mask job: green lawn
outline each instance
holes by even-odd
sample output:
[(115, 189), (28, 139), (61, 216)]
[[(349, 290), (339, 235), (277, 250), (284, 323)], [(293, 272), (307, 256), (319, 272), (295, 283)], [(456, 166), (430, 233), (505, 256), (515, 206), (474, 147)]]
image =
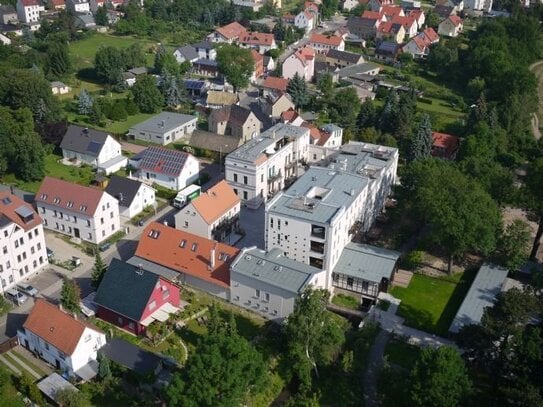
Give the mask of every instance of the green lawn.
[(385, 355), (389, 363), (394, 364), (409, 370), (413, 367), (418, 357), (420, 352), (420, 348), (414, 345), (411, 345), (399, 339), (394, 338), (389, 341), (386, 346), (385, 351)]
[(357, 299), (355, 297), (340, 293), (341, 294), (336, 294), (332, 299), (332, 303), (338, 306), (342, 307), (356, 310), (359, 309), (360, 305), (360, 301)]
[(447, 336), (448, 329), (475, 276), (475, 269), (449, 277), (441, 278), (435, 278), (418, 274), (414, 275), (408, 288), (394, 287), (390, 293), (395, 297), (402, 300), (398, 311), (399, 315), (405, 318), (406, 325), (429, 332)]
[(0, 369), (8, 372), (9, 376), (9, 381), (5, 385), (0, 388), (0, 407), (24, 407), (25, 405), (22, 399), (22, 396), (18, 394), (18, 391), (14, 384), (17, 379), (13, 373), (4, 364), (0, 362)]
[[(43, 377), (47, 375), (45, 371), (41, 368), (31, 359), (14, 350), (11, 351), (15, 354), (15, 356), (37, 373)], [(26, 370), (12, 357), (11, 353), (3, 353), (4, 357), (15, 366), (19, 368), (22, 372)]]

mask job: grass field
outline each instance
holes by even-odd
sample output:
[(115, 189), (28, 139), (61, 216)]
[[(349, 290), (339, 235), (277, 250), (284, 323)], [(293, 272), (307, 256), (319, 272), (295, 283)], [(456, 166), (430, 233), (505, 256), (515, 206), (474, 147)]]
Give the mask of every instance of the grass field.
[(414, 275), (408, 288), (395, 287), (391, 290), (391, 294), (402, 301), (398, 310), (399, 315), (405, 318), (406, 325), (429, 332), (441, 335), (446, 335), (449, 327), (468, 290), (475, 275), (475, 270), (460, 273), (444, 278), (435, 278), (418, 274)]
[(388, 362), (399, 366), (409, 370), (413, 367), (418, 357), (420, 352), (420, 348), (416, 346), (407, 343), (399, 339), (394, 338), (389, 341), (386, 346), (385, 351), (385, 357), (387, 357)]
[(357, 309), (359, 309), (360, 305), (360, 301), (358, 300), (354, 297), (340, 293), (333, 296), (332, 301), (332, 303), (338, 306), (356, 310)]
[(0, 369), (8, 372), (9, 376), (9, 381), (5, 385), (0, 388), (0, 407), (24, 407), (25, 404), (22, 399), (22, 396), (18, 394), (18, 391), (14, 384), (17, 379), (8, 368), (4, 364), (0, 362)]

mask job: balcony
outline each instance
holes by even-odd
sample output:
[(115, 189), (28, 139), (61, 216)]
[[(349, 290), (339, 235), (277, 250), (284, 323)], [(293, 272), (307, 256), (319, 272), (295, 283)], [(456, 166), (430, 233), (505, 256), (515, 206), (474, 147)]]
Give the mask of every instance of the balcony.
[(313, 252), (321, 254), (324, 254), (325, 248), (325, 243), (322, 242), (310, 241), (310, 250)]
[(294, 160), (294, 161), (287, 162), (285, 165), (285, 169), (287, 170), (293, 168), (297, 166), (297, 161)]
[(312, 225), (311, 226), (311, 236), (314, 237), (321, 239), (325, 239), (326, 237), (326, 230), (324, 226)]
[(268, 176), (268, 180), (267, 178), (268, 183), (271, 183), (278, 180), (282, 178), (282, 174), (280, 170), (279, 172), (269, 175)]

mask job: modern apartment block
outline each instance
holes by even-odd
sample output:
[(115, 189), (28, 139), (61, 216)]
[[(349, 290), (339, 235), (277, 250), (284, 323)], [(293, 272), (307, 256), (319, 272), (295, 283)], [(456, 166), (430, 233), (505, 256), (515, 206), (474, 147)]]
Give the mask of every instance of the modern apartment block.
[(326, 271), (324, 280), (319, 280), (317, 285), (330, 289), (332, 285), (332, 272), (344, 248), (358, 231), (366, 232), (383, 208), (392, 186), (395, 182), (398, 157), (398, 149), (357, 142), (344, 145), (341, 149), (324, 160), (321, 166), (313, 166), (286, 191), (277, 195), (266, 204), (266, 219), (265, 244), (268, 251), (275, 247), (279, 248), (290, 258)]
[(257, 208), (284, 188), (287, 181), (294, 179), (297, 175), (297, 168), (300, 160), (306, 160), (310, 141), (310, 129), (278, 123), (257, 137), (251, 140), (228, 155), (225, 160), (225, 178), (234, 191), (248, 207)]
[(51, 230), (81, 239), (96, 244), (106, 239), (120, 230), (119, 204), (116, 198), (101, 190), (96, 188), (87, 187), (50, 177), (46, 177), (42, 183), (35, 199), (38, 212), (42, 218), (45, 227)]
[(38, 271), (48, 264), (42, 221), (30, 204), (25, 203), (24, 201), (8, 192), (0, 192), (0, 279), (2, 292)]

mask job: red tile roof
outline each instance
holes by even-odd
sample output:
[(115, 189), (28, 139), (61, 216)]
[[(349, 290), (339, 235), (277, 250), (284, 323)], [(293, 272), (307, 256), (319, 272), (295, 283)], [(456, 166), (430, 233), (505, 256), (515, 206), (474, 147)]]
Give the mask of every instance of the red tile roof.
[(291, 123), (300, 115), (293, 109), (289, 109), (289, 110), (282, 112), (280, 116), (282, 121), (290, 123)]
[(87, 327), (101, 333), (101, 331), (95, 327), (75, 318), (71, 315), (63, 311), (56, 306), (40, 298), (36, 298), (34, 306), (27, 318), (23, 326), (26, 329), (37, 335), (49, 344), (68, 355), (72, 355), (76, 348), (84, 332)]
[(321, 134), (318, 128), (314, 125), (307, 122), (305, 122), (301, 124), (301, 128), (302, 127), (309, 129), (310, 133), (310, 137), (315, 141), (319, 140), (321, 136)]
[(37, 6), (41, 5), (40, 4), (39, 0), (21, 0), (22, 3), (24, 7)]
[[(154, 222), (147, 227), (141, 236), (135, 255), (146, 260), (222, 287), (229, 288), (230, 278), (229, 266), (239, 252), (237, 248)], [(215, 246), (215, 266), (211, 270), (211, 251)], [(221, 252), (229, 256), (226, 260), (220, 256)], [(180, 247), (184, 241), (184, 247)]]
[(197, 198), (191, 202), (196, 210), (208, 224), (211, 224), (240, 203), (240, 199), (226, 181), (222, 180)]
[[(32, 206), (16, 196), (7, 191), (5, 191), (0, 193), (0, 218), (4, 217), (16, 224), (26, 231), (30, 230), (42, 223), (41, 219)], [(26, 212), (32, 212), (32, 216), (26, 216)], [(22, 216), (19, 212), (24, 214)]]
[(343, 41), (342, 37), (330, 35), (326, 35), (315, 33), (313, 33), (309, 39), (310, 43), (324, 44), (326, 45), (335, 46), (339, 46)]
[(315, 53), (312, 47), (308, 46), (296, 50), (294, 54), (304, 65), (308, 64), (308, 61), (310, 61), (314, 59), (315, 55)]
[(362, 18), (366, 18), (372, 20), (379, 20), (381, 19), (383, 15), (379, 12), (367, 10), (363, 12), (362, 17)]
[(434, 43), (439, 41), (439, 36), (435, 31), (433, 28), (429, 27), (423, 31), (423, 33), (430, 42), (430, 43)]
[[(63, 0), (51, 0), (51, 3), (54, 7), (65, 6), (65, 1)], [(97, 2), (98, 6), (99, 4), (103, 4), (104, 1), (98, 0)]]
[(263, 64), (264, 56), (255, 50), (253, 49), (251, 49), (251, 53), (252, 57), (255, 62), (255, 64), (259, 64), (257, 63), (262, 62)]
[(238, 38), (238, 37), (246, 32), (246, 29), (242, 25), (237, 22), (233, 22), (229, 24), (222, 27), (217, 28), (216, 31), (221, 35), (229, 40)]
[(463, 22), (461, 18), (455, 15), (451, 15), (450, 17), (449, 15), (449, 20), (454, 24), (452, 25), (459, 26)]
[(47, 176), (42, 183), (35, 197), (35, 201), (39, 203), (44, 203), (74, 212), (77, 212), (89, 216), (93, 216), (104, 193), (102, 190), (96, 188), (83, 186)]
[(273, 34), (254, 32), (244, 34), (240, 37), (238, 41), (243, 44), (256, 45), (270, 45), (274, 43), (274, 36)]
[(389, 18), (394, 18), (394, 17), (403, 15), (403, 10), (401, 7), (392, 5), (384, 5), (381, 10), (382, 13)]
[(415, 18), (411, 16), (394, 16), (392, 20), (392, 22), (396, 24), (400, 24), (406, 28), (407, 29), (408, 29), (414, 25), (412, 24), (417, 24)]
[(433, 149), (435, 149), (438, 151), (432, 151), (432, 155), (441, 156), (447, 158), (452, 158), (454, 154), (458, 149), (460, 144), (460, 139), (456, 136), (451, 135), (437, 132), (433, 132), (432, 135), (433, 142), (432, 145)]
[(287, 92), (286, 91), (288, 84), (288, 79), (278, 77), (268, 76), (264, 81), (262, 85), (264, 87), (270, 89), (281, 90), (279, 91)]

